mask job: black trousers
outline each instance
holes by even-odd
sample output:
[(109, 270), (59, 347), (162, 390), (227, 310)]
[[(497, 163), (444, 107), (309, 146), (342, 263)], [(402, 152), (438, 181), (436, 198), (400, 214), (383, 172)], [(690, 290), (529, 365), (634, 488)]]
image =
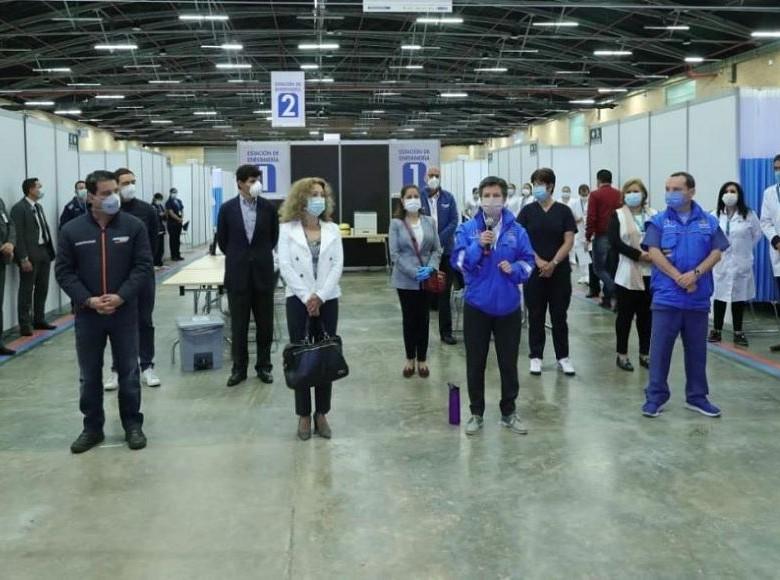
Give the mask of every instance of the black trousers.
[(485, 409), (485, 372), (491, 336), (495, 338), (495, 348), (498, 362), (501, 384), (501, 394), (500, 409), (503, 416), (512, 415), (516, 407), (515, 403), (519, 390), (517, 363), (521, 331), (522, 307), (505, 316), (491, 316), (465, 303), (463, 312), (464, 338), (466, 353), (467, 379), (471, 414), (483, 416)]
[(454, 272), (450, 266), (450, 254), (443, 254), (441, 257), (439, 270), (445, 273), (447, 278), (446, 288), (442, 293), (432, 295), (432, 300), (436, 301), (438, 308), (438, 323), (440, 336), (448, 336), (452, 334), (452, 317), (450, 299), (454, 276)]
[[(287, 322), (290, 342), (298, 342), (304, 340), (306, 329), (306, 322), (309, 317), (305, 304), (295, 296), (287, 298), (286, 305)], [(311, 337), (317, 338), (321, 337), (321, 330), (320, 323), (328, 334), (332, 336), (337, 334), (338, 314), (338, 299), (332, 299), (322, 304), (320, 308), (320, 322), (315, 319), (310, 320), (309, 333)], [(313, 385), (316, 413), (322, 415), (328, 414), (331, 407), (332, 383)], [(311, 389), (295, 389), (295, 411), (298, 416), (308, 416), (312, 414)]]
[[(734, 332), (742, 332), (745, 307), (747, 303), (743, 301), (731, 302), (732, 324)], [(722, 330), (726, 311), (727, 303), (719, 300), (714, 300), (714, 306), (713, 310), (714, 320), (714, 328), (719, 331)]]
[(165, 241), (165, 231), (158, 233), (158, 241), (154, 256), (154, 265), (160, 267), (163, 265), (163, 261)]
[(0, 260), (0, 347), (4, 344), (2, 339), (3, 329), (3, 310), (2, 306), (4, 303), (5, 279), (6, 277), (6, 264)]
[(20, 328), (30, 327), (34, 324), (45, 322), (45, 305), (48, 292), (51, 263), (50, 258), (34, 259), (31, 256), (30, 261), (33, 267), (32, 272), (25, 272), (20, 269), (20, 279), (18, 291), (18, 319)]
[(591, 254), (591, 262), (588, 266), (588, 278), (589, 294), (595, 296), (599, 296), (601, 292), (601, 285), (599, 277), (596, 274), (593, 266), (593, 262), (592, 251)]
[(557, 361), (569, 357), (569, 348), (567, 314), (571, 299), (572, 290), (570, 269), (562, 264), (555, 269), (550, 278), (540, 278), (539, 273), (536, 269), (524, 288), (529, 320), (529, 358), (538, 358), (542, 360), (546, 341), (545, 322), (548, 307), (551, 319), (553, 343)]
[(75, 319), (76, 348), (81, 377), (80, 396), (80, 409), (84, 417), (84, 430), (90, 432), (102, 432), (105, 419), (103, 404), (103, 383), (102, 372), (106, 342), (110, 339), (113, 358), (117, 366), (119, 383), (118, 400), (121, 422), (125, 430), (133, 426), (140, 426), (143, 422), (143, 416), (140, 411), (141, 403), (141, 392), (138, 362), (138, 330), (137, 323), (138, 309), (136, 304), (132, 302), (121, 307), (112, 315), (101, 315), (93, 310), (78, 310)]
[(397, 289), (402, 311), (403, 336), (407, 360), (416, 360), (423, 362), (427, 360), (427, 353), (429, 338), (429, 326), (430, 314), (427, 293), (423, 290)]
[(273, 289), (266, 290), (251, 290), (244, 292), (228, 291), (228, 298), (231, 320), (233, 373), (246, 373), (249, 361), (248, 348), (248, 336), (250, 320), (250, 314), (254, 317), (256, 332), (256, 338), (257, 358), (255, 367), (256, 371), (265, 370), (272, 371), (270, 354), (273, 338), (274, 298)]
[[(139, 290), (137, 301), (138, 315), (137, 323), (139, 338), (139, 343), (138, 350), (139, 354), (141, 371), (154, 367), (155, 345), (155, 329), (153, 321), (153, 313), (155, 305), (156, 291), (156, 281), (153, 275), (149, 279)], [(114, 357), (112, 365), (112, 371), (117, 371), (116, 359)]]
[(650, 278), (645, 276), (644, 280), (646, 290), (630, 290), (616, 284), (615, 289), (617, 301), (617, 315), (615, 323), (616, 335), (616, 353), (624, 355), (628, 354), (628, 344), (632, 321), (636, 318), (636, 326), (639, 339), (639, 354), (645, 356), (649, 355), (652, 324), (652, 313), (651, 309), (652, 297), (650, 290)]
[(169, 223), (167, 227), (170, 239), (169, 239), (171, 259), (177, 259), (181, 258), (180, 247), (180, 241), (182, 229), (182, 225), (178, 223)]

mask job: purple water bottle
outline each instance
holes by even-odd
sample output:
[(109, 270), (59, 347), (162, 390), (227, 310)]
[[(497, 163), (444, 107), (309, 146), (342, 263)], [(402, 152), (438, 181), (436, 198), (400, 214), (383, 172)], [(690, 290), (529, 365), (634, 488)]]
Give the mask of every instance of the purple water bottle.
[(459, 425), (461, 420), (460, 413), (460, 391), (458, 386), (452, 383), (448, 383), (449, 393), (449, 423), (452, 425)]

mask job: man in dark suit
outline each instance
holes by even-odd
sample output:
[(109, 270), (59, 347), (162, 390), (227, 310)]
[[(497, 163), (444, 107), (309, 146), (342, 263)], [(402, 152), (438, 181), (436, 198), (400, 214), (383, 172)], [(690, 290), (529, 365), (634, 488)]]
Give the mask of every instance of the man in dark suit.
[(5, 356), (10, 356), (16, 354), (15, 351), (5, 346), (2, 341), (3, 321), (2, 307), (4, 300), (6, 265), (12, 261), (16, 242), (16, 238), (15, 227), (12, 219), (8, 215), (4, 202), (0, 198), (0, 355)]
[(16, 228), (17, 240), (15, 257), (20, 269), (20, 280), (18, 294), (18, 317), (21, 336), (32, 336), (33, 328), (43, 330), (54, 330), (56, 326), (47, 323), (45, 319), (45, 303), (48, 292), (50, 268), (55, 255), (51, 234), (43, 209), (39, 202), (43, 195), (42, 183), (36, 178), (30, 178), (23, 181), (22, 188), (25, 197), (14, 205), (11, 211), (11, 217)]
[(279, 225), (277, 210), (271, 203), (259, 196), (262, 191), (259, 168), (252, 165), (241, 165), (235, 173), (239, 195), (223, 204), (218, 214), (217, 242), (225, 257), (225, 272), (224, 285), (228, 294), (232, 331), (232, 372), (227, 383), (228, 388), (234, 386), (247, 379), (249, 315), (253, 313), (256, 329), (257, 359), (255, 367), (259, 378), (268, 385), (273, 381), (270, 353), (273, 336), (274, 294), (275, 282), (273, 250), (278, 241)]

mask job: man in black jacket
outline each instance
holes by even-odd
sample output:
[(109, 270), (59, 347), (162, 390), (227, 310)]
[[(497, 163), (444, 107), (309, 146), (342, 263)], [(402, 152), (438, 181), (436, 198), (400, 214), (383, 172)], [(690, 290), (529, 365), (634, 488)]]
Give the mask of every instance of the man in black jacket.
[(6, 211), (4, 202), (0, 198), (0, 356), (10, 356), (16, 354), (16, 351), (5, 346), (2, 341), (3, 321), (2, 307), (4, 299), (6, 265), (12, 261), (16, 242), (16, 235), (14, 223)]
[(262, 187), (259, 168), (252, 165), (243, 165), (236, 170), (236, 178), (239, 194), (222, 205), (218, 214), (217, 242), (225, 257), (225, 271), (224, 286), (227, 291), (231, 318), (233, 368), (226, 386), (231, 387), (247, 379), (248, 357), (248, 347), (247, 342), (250, 312), (254, 316), (256, 331), (257, 357), (255, 368), (261, 381), (268, 384), (273, 382), (270, 352), (273, 338), (274, 292), (276, 281), (274, 270), (273, 250), (278, 241), (279, 225), (277, 210), (269, 201), (259, 197)]
[(15, 257), (20, 269), (20, 278), (18, 294), (18, 318), (21, 336), (32, 336), (33, 328), (41, 330), (52, 330), (57, 327), (47, 323), (45, 319), (45, 304), (48, 293), (51, 263), (55, 256), (51, 233), (40, 201), (44, 195), (43, 184), (35, 177), (23, 180), (22, 187), (25, 197), (14, 205), (10, 213), (16, 229), (17, 242), (15, 250)]
[(86, 195), (87, 193), (85, 181), (79, 180), (74, 185), (75, 193), (73, 199), (64, 208), (60, 217), (59, 224), (59, 228), (61, 228), (68, 222), (87, 212), (86, 201)]
[[(141, 374), (141, 380), (146, 386), (157, 387), (161, 386), (161, 381), (154, 371), (154, 357), (155, 353), (153, 313), (155, 302), (155, 279), (153, 271), (146, 283), (140, 290), (138, 298), (139, 350)], [(146, 229), (150, 247), (154, 256), (156, 247), (159, 241), (157, 212), (152, 205), (136, 197), (136, 177), (128, 168), (118, 168), (115, 173), (121, 199), (121, 210), (132, 215), (141, 220)], [(111, 374), (104, 382), (105, 390), (115, 390), (118, 386), (118, 378), (115, 365), (112, 365)]]
[(72, 453), (83, 453), (104, 440), (103, 428), (104, 424), (102, 371), (104, 350), (109, 337), (119, 377), (119, 410), (126, 441), (131, 449), (140, 449), (146, 446), (146, 438), (142, 431), (141, 394), (138, 364), (138, 301), (141, 290), (153, 273), (152, 258), (147, 233), (142, 223), (129, 213), (121, 212), (116, 180), (112, 172), (96, 171), (87, 177), (88, 200), (91, 206), (90, 212), (67, 223), (60, 232), (55, 272), (57, 281), (72, 300), (76, 314), (75, 321), (76, 348), (81, 376), (80, 408), (84, 416), (84, 430), (71, 446)]

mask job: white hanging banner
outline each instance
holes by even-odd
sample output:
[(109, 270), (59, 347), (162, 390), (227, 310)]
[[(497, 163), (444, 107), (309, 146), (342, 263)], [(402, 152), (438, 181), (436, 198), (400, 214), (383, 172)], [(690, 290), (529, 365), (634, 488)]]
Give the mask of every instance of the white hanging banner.
[(409, 184), (415, 184), (421, 189), (426, 186), (425, 178), (430, 167), (439, 167), (440, 141), (436, 140), (400, 140), (391, 142), (389, 148), (390, 191), (392, 196), (398, 196), (402, 187)]
[(394, 12), (419, 13), (452, 13), (452, 0), (363, 0), (363, 12), (383, 12), (387, 13)]
[(285, 199), (291, 184), (290, 142), (264, 142), (238, 141), (238, 157), (239, 165), (248, 164), (255, 165), (260, 169), (263, 186), (263, 197), (270, 199)]
[(303, 71), (286, 72), (280, 71), (271, 72), (272, 123), (272, 127), (305, 127), (305, 77)]

